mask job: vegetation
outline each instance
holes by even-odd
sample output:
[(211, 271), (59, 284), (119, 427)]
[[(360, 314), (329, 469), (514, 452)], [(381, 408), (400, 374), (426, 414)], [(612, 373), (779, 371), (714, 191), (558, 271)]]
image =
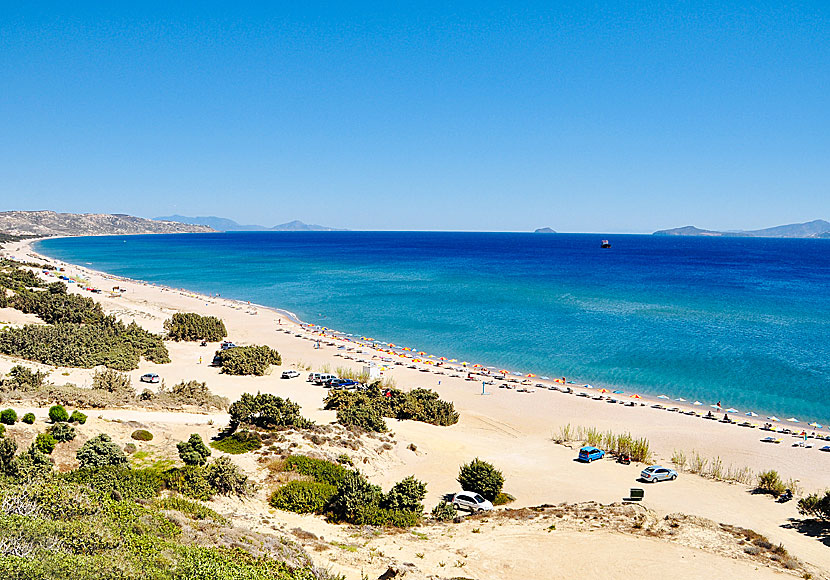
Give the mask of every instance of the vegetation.
[(74, 410), (70, 416), (68, 420), (71, 423), (85, 424), (88, 416), (78, 410)]
[(825, 522), (830, 521), (830, 490), (826, 490), (823, 494), (819, 493), (811, 494), (799, 500), (798, 505), (799, 512), (803, 515), (823, 520)]
[(50, 432), (44, 432), (38, 434), (33, 445), (40, 452), (48, 455), (53, 452), (57, 442)]
[(248, 480), (248, 478), (226, 455), (218, 458), (206, 467), (206, 478), (208, 483), (214, 492), (223, 495), (230, 495), (245, 496), (250, 493), (252, 487)]
[(422, 501), (426, 494), (426, 485), (413, 477), (409, 477), (399, 482), (385, 495), (378, 486), (370, 484), (360, 472), (347, 469), (333, 462), (301, 456), (290, 456), (284, 461), (283, 468), (308, 476), (312, 481), (295, 481), (278, 488), (269, 499), (271, 505), (280, 509), (302, 513), (326, 514), (331, 520), (359, 525), (368, 525), (406, 527), (418, 524), (423, 512)]
[(3, 390), (12, 391), (30, 391), (39, 389), (44, 385), (47, 373), (39, 371), (34, 372), (27, 368), (16, 364), (2, 380), (2, 386)]
[(239, 431), (210, 443), (210, 446), (220, 451), (231, 454), (241, 454), (256, 450), (262, 447), (262, 441), (260, 436), (256, 432), (250, 431)]
[(18, 418), (17, 413), (11, 408), (0, 411), (0, 423), (7, 425), (13, 425), (17, 422)]
[(30, 412), (25, 414), (22, 418), (22, 422), (26, 424), (32, 424), (35, 422), (36, 418), (34, 414)]
[(151, 441), (153, 438), (153, 434), (149, 431), (142, 429), (138, 429), (131, 434), (131, 438), (135, 440), (142, 441)]
[(190, 341), (203, 340), (211, 342), (218, 342), (227, 336), (227, 331), (222, 320), (212, 316), (203, 316), (193, 313), (175, 313), (170, 320), (164, 321), (164, 328), (167, 332), (167, 337), (172, 340), (179, 341)]
[(777, 498), (784, 493), (786, 486), (777, 471), (773, 470), (769, 470), (761, 473), (758, 476), (757, 490), (763, 493), (770, 494)]
[(264, 429), (272, 429), (276, 427), (292, 427), (307, 428), (313, 424), (300, 415), (300, 406), (289, 399), (285, 399), (269, 394), (258, 393), (254, 395), (244, 393), (239, 400), (233, 403), (229, 408), (231, 430), (235, 430), (239, 425), (249, 425)]
[(69, 415), (65, 408), (61, 405), (53, 405), (49, 410), (48, 414), (50, 419), (53, 423), (62, 422), (67, 422), (69, 419)]
[(487, 500), (494, 501), (501, 492), (504, 482), (504, 478), (501, 472), (491, 464), (476, 458), (467, 464), (461, 466), (457, 480), (463, 490), (478, 493)]
[(616, 434), (610, 431), (603, 432), (594, 427), (572, 426), (567, 424), (553, 437), (554, 441), (561, 444), (573, 441), (580, 441), (588, 445), (598, 447), (613, 455), (629, 455), (633, 461), (644, 463), (650, 463), (653, 455), (649, 441), (645, 438), (635, 438), (629, 433)]
[(452, 521), (457, 515), (457, 508), (451, 503), (442, 500), (434, 507), (431, 513), (434, 520), (441, 521)]
[(113, 369), (109, 369), (99, 370), (94, 373), (93, 378), (92, 388), (112, 393), (116, 393), (133, 392), (130, 376)]
[(383, 417), (424, 422), (436, 425), (447, 426), (457, 423), (458, 415), (452, 403), (440, 399), (436, 392), (426, 389), (415, 389), (409, 392), (404, 392), (397, 389), (382, 389), (377, 381), (369, 386), (366, 391), (359, 392), (343, 391), (331, 391), (324, 402), (324, 409), (338, 410), (338, 420), (341, 424), (357, 426), (369, 431), (384, 432), (386, 427)]
[(203, 466), (207, 462), (207, 458), (211, 455), (211, 451), (204, 443), (200, 435), (196, 434), (191, 434), (189, 440), (180, 442), (176, 445), (181, 459), (186, 465), (195, 466)]
[(252, 375), (261, 376), (265, 374), (271, 365), (281, 365), (281, 357), (277, 351), (263, 345), (264, 346), (242, 346), (216, 351), (214, 360), (217, 365), (221, 367), (223, 373), (234, 375)]
[(60, 422), (62, 423), (57, 423), (51, 426), (48, 431), (56, 442), (67, 442), (73, 440), (76, 436), (76, 432), (73, 426), (72, 426), (67, 423)]
[(108, 435), (102, 433), (86, 442), (78, 451), (76, 455), (81, 468), (90, 468), (124, 464), (127, 462), (126, 456), (119, 446), (114, 443)]
[(162, 391), (159, 396), (160, 401), (170, 400), (179, 405), (206, 406), (211, 408), (224, 409), (228, 407), (228, 402), (226, 398), (211, 393), (205, 382), (191, 381), (183, 381), (173, 386), (169, 393)]

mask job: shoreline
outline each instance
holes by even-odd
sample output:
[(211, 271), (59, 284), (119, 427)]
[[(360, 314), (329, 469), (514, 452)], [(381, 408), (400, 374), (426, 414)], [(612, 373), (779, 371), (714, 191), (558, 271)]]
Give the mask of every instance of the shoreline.
[[(541, 383), (546, 388), (557, 385), (584, 390), (590, 398), (599, 393), (625, 400), (634, 400), (650, 407), (659, 406), (670, 411), (693, 416), (711, 413), (719, 421), (728, 416), (736, 424), (749, 422), (757, 429), (767, 424), (777, 427), (769, 432), (786, 429), (804, 431), (808, 434), (830, 437), (830, 418), (810, 417), (804, 420), (791, 421), (795, 416), (787, 412), (788, 417), (779, 417), (772, 412), (762, 411), (757, 413), (735, 409), (725, 405), (721, 406), (697, 400), (692, 402), (681, 395), (675, 399), (664, 395), (643, 394), (629, 390), (626, 386), (593, 387), (590, 381), (562, 381), (558, 379), (544, 379), (533, 373), (529, 373), (533, 379), (532, 384)], [(65, 238), (69, 236), (50, 236), (23, 240), (7, 245), (42, 260), (58, 263), (110, 279), (125, 282), (131, 282), (210, 301), (219, 299), (234, 308), (258, 309), (279, 315), (308, 331), (323, 329), (329, 332), (320, 336), (336, 340), (345, 336), (352, 337), (357, 335), (306, 322), (290, 310), (255, 303), (237, 298), (227, 298), (205, 294), (184, 288), (177, 288), (136, 278), (130, 278), (76, 264), (66, 262), (37, 252), (32, 245), (47, 239)], [(496, 367), (482, 362), (470, 363), (458, 372), (476, 371), (482, 369), (494, 370), (482, 380), (501, 380)], [(367, 341), (363, 334), (361, 347), (378, 350), (374, 344), (396, 344), (383, 341)], [(504, 378), (525, 378), (522, 373), (510, 372)], [(448, 358), (432, 355), (427, 358), (436, 360)], [(808, 421), (822, 425), (814, 428)], [(413, 348), (409, 351), (422, 352)]]

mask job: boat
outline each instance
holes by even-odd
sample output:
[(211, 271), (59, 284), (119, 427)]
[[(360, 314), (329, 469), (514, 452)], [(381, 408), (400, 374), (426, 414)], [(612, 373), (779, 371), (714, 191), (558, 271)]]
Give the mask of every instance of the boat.
[(606, 249), (611, 248), (611, 243), (607, 240), (602, 240), (601, 243), (601, 248), (605, 248)]

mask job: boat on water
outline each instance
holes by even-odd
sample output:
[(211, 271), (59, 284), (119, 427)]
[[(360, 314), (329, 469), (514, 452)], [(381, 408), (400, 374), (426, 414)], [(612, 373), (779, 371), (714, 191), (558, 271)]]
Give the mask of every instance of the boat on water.
[(602, 240), (601, 243), (601, 248), (605, 248), (606, 249), (611, 248), (611, 243), (608, 241), (610, 240)]

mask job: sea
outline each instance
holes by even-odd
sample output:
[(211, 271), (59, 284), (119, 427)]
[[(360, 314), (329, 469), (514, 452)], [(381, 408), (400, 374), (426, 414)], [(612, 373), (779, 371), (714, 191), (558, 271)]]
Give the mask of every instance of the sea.
[[(686, 237), (631, 235), (426, 232), (232, 232), (224, 233), (60, 238), (38, 242), (35, 250), (51, 257), (117, 275), (291, 311), (302, 321), (447, 357), (526, 374), (555, 377), (643, 395), (661, 395), (767, 415), (830, 423), (830, 240)], [(600, 248), (602, 238), (610, 239), (611, 249)]]

